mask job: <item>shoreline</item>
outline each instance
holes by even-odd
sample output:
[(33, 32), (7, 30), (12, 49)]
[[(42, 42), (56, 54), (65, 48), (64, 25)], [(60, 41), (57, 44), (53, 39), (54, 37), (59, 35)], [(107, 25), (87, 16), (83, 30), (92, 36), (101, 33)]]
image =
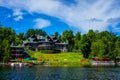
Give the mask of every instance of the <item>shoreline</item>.
[(114, 65), (116, 64), (112, 64), (112, 65), (106, 62), (103, 64), (99, 63), (101, 62), (96, 62), (95, 64), (95, 61), (93, 65), (93, 62), (89, 63), (91, 62), (87, 63), (73, 62), (51, 62), (53, 63), (49, 62), (41, 62), (37, 63), (23, 62), (10, 62), (12, 63), (6, 62), (7, 63), (3, 62), (5, 63), (1, 62), (0, 61), (0, 66), (8, 66), (17, 67), (15, 66), (19, 67), (23, 67), (26, 66), (31, 67), (37, 65), (44, 66), (57, 67), (92, 67), (96, 66), (97, 67), (102, 66), (100, 67), (104, 66), (103, 67), (111, 66), (115, 67), (113, 66), (120, 66), (120, 64)]

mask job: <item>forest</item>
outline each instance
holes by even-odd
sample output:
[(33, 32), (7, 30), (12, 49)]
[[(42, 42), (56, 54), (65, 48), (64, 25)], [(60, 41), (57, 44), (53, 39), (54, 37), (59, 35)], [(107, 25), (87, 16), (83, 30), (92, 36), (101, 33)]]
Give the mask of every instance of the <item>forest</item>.
[[(70, 49), (69, 51), (72, 52), (78, 52), (83, 54), (84, 58), (89, 59), (94, 58), (92, 57), (106, 58), (106, 57), (108, 58), (115, 59), (115, 58), (120, 56), (120, 36), (117, 36), (115, 33), (107, 31), (103, 31), (99, 32), (98, 30), (95, 31), (91, 29), (92, 30), (90, 30), (85, 34), (81, 34), (81, 32), (77, 32), (74, 34), (72, 30), (66, 30), (62, 32), (64, 33), (60, 34), (57, 32), (56, 32), (53, 34), (51, 34), (57, 37), (62, 41), (64, 42), (68, 41)], [(17, 42), (16, 43), (16, 45), (18, 45), (22, 44), (22, 41), (26, 39), (31, 36), (31, 35), (36, 34), (44, 36), (47, 35), (47, 32), (46, 32), (41, 29), (30, 29), (25, 32), (27, 33), (22, 33), (16, 34), (16, 32), (12, 29), (8, 27), (4, 27), (0, 26), (0, 61), (8, 61), (10, 58), (10, 46), (13, 41)]]

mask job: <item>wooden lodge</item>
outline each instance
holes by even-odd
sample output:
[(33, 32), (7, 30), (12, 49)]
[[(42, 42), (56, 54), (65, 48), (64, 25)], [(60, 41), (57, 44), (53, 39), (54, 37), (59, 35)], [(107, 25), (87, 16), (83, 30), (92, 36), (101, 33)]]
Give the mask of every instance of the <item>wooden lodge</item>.
[(14, 41), (11, 45), (11, 58), (14, 59), (19, 59), (27, 57), (29, 57), (29, 56), (25, 51), (25, 49), (27, 49), (35, 51), (40, 51), (49, 50), (47, 51), (51, 50), (49, 51), (63, 52), (67, 52), (69, 49), (68, 43), (64, 43), (66, 42), (62, 43), (57, 37), (53, 36), (48, 37), (50, 36), (43, 36), (35, 35), (36, 34), (33, 35), (26, 40), (22, 42), (24, 43), (20, 46), (16, 46)]
[(12, 59), (21, 58), (23, 57), (24, 50), (23, 49), (25, 48), (18, 46), (20, 47), (16, 46), (11, 46), (11, 57)]
[(27, 39), (28, 40), (23, 41), (23, 44), (24, 48), (29, 49), (34, 51), (47, 50), (52, 50), (64, 52), (67, 52), (69, 49), (68, 43), (64, 43), (66, 42), (62, 43), (57, 37), (53, 36), (48, 37), (50, 36), (44, 36), (34, 35), (36, 34), (33, 35)]
[(12, 44), (10, 50), (11, 48), (11, 59), (20, 59), (21, 60), (26, 57), (30, 57), (29, 56), (25, 51), (23, 46), (14, 46)]

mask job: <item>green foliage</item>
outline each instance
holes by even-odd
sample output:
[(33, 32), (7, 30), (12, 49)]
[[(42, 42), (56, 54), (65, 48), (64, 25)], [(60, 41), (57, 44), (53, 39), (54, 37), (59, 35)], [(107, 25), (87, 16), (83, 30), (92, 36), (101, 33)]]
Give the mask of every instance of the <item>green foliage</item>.
[(59, 36), (60, 36), (58, 32), (56, 32), (55, 31), (54, 36), (59, 38)]
[(15, 34), (14, 30), (11, 29), (6, 27), (7, 28), (0, 28), (0, 38), (1, 40), (5, 39), (9, 41), (9, 44), (13, 41), (15, 40)]
[(81, 39), (80, 42), (80, 49), (82, 52), (85, 58), (88, 58), (90, 53), (91, 42), (89, 37), (85, 34), (84, 34)]
[(97, 39), (94, 43), (94, 40), (91, 45), (91, 55), (89, 56), (95, 57), (95, 56), (103, 58), (107, 57), (111, 58), (115, 58), (113, 57), (117, 56), (119, 55), (114, 55), (116, 51), (115, 52), (116, 48), (115, 50), (116, 46), (115, 42), (120, 38), (116, 38), (118, 37), (113, 33), (111, 33), (107, 31), (103, 31), (97, 34)]
[(20, 39), (23, 40), (25, 40), (25, 36), (24, 33), (20, 33), (16, 36)]
[(25, 37), (26, 35), (26, 39), (30, 37), (31, 35), (35, 34), (35, 30), (33, 29), (29, 29), (26, 33)]
[(1, 44), (1, 52), (0, 57), (1, 55), (0, 61), (3, 61), (4, 62), (9, 60), (10, 56), (10, 45), (8, 40), (3, 40)]
[(120, 40), (118, 36), (117, 36), (113, 33), (111, 33), (107, 31), (101, 31), (103, 32), (96, 31), (94, 32), (93, 30), (89, 30), (87, 34), (82, 35), (79, 43), (79, 48), (81, 52), (82, 52), (85, 58), (90, 58), (95, 57), (106, 58), (104, 57), (114, 58), (118, 56), (119, 56), (120, 50), (119, 45), (118, 47)]
[(72, 51), (74, 46), (74, 42), (73, 37), (74, 39), (73, 31), (71, 30), (66, 30), (62, 33), (61, 40), (64, 42), (68, 41), (68, 42), (70, 46), (70, 51)]
[(96, 34), (93, 30), (89, 30), (87, 34), (88, 37), (91, 42), (96, 41), (97, 40), (96, 35)]
[(46, 34), (46, 32), (40, 29), (35, 29), (37, 30), (33, 29), (29, 29), (26, 33), (25, 35), (26, 39), (30, 37), (31, 35), (35, 34), (43, 36), (47, 35)]
[(113, 51), (113, 55), (111, 56), (115, 57), (120, 56), (120, 41), (118, 39), (115, 43), (115, 47)]
[(68, 39), (69, 43), (71, 39), (72, 41), (73, 36), (73, 32), (70, 30), (66, 30), (62, 33), (62, 37), (61, 37), (63, 41), (67, 41)]
[(98, 57), (102, 58), (104, 56), (103, 53), (104, 55), (106, 48), (105, 50), (105, 46), (103, 42), (99, 40), (95, 42), (92, 42), (91, 47), (91, 51), (90, 58), (94, 57)]
[[(64, 31), (63, 31), (62, 35), (59, 35), (58, 32), (55, 32), (54, 36), (55, 36), (61, 39), (63, 43), (64, 42), (68, 42), (69, 44), (69, 51), (73, 51), (77, 52), (82, 53), (83, 57), (86, 58), (98, 57), (103, 58), (108, 57), (114, 59), (116, 57), (120, 56), (120, 37), (113, 33), (106, 31), (102, 31), (102, 32), (90, 30), (89, 29), (88, 33), (82, 35), (80, 34), (82, 33), (78, 32), (74, 35), (72, 30), (66, 30)], [(30, 29), (25, 33), (20, 33), (16, 35), (14, 31), (15, 30), (9, 29), (11, 28), (3, 27), (4, 26), (0, 27), (0, 44), (1, 42), (0, 47), (0, 61), (5, 61), (9, 60), (10, 56), (10, 45), (14, 40), (16, 43), (16, 45), (22, 44), (23, 40), (27, 39), (29, 37), (34, 34), (40, 35), (44, 36), (48, 34), (44, 31), (40, 29)], [(54, 53), (52, 52), (50, 51), (50, 53)], [(72, 61), (72, 58), (71, 59)]]
[(81, 37), (81, 33), (79, 32), (78, 31), (74, 37), (74, 49), (78, 51), (79, 51), (79, 45)]
[(11, 29), (6, 27), (7, 28), (0, 28), (0, 61), (8, 61), (10, 57), (10, 44), (13, 43), (11, 42), (15, 40), (15, 34), (14, 30)]

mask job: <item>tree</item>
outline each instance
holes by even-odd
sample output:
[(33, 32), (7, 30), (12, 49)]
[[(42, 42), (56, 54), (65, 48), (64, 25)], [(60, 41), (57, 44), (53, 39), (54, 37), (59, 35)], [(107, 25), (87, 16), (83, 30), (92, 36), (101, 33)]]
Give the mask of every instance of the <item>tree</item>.
[(63, 41), (69, 40), (67, 41), (71, 42), (69, 41), (72, 40), (73, 36), (74, 36), (72, 30), (67, 30), (63, 31), (63, 32), (61, 37)]
[(70, 47), (70, 51), (72, 51), (74, 44), (73, 36), (74, 37), (72, 30), (66, 30), (62, 33), (61, 40), (64, 42), (68, 41)]
[(99, 39), (104, 38), (102, 37), (106, 37), (106, 39), (110, 40), (111, 39), (110, 32), (106, 31), (103, 31), (99, 33)]
[(24, 33), (20, 33), (16, 36), (20, 39), (23, 40), (25, 40), (25, 36)]
[(26, 39), (30, 37), (31, 35), (35, 34), (35, 30), (33, 29), (29, 29), (26, 33), (25, 35)]
[(84, 34), (81, 38), (80, 43), (80, 49), (84, 57), (84, 58), (88, 58), (91, 51), (90, 49), (91, 45), (90, 38), (86, 35), (88, 34)]
[(10, 57), (10, 45), (8, 40), (3, 40), (1, 45), (2, 49), (2, 55), (1, 53), (2, 58), (1, 58), (3, 62), (8, 61)]
[(74, 49), (78, 51), (80, 46), (79, 47), (79, 43), (81, 39), (81, 33), (79, 32), (77, 32), (74, 37)]
[(43, 36), (46, 36), (48, 34), (46, 32), (40, 29), (36, 29), (35, 32), (35, 34)]
[(95, 32), (92, 30), (89, 30), (88, 33), (83, 35), (80, 41), (80, 49), (83, 54), (85, 58), (88, 58), (91, 52), (91, 45), (93, 41), (94, 43), (97, 39), (97, 35), (96, 37), (97, 33), (96, 35)]
[(13, 44), (17, 46), (18, 45), (22, 45), (23, 40), (21, 39), (17, 36), (16, 35), (15, 40), (13, 43), (15, 43)]
[(95, 33), (92, 29), (88, 31), (87, 35), (91, 42), (98, 40), (97, 39), (97, 38)]
[(59, 38), (60, 36), (58, 32), (56, 32), (55, 31), (54, 36)]
[(3, 25), (2, 25), (0, 21), (0, 27), (1, 29)]
[(25, 40), (25, 36), (24, 33), (18, 33), (20, 34), (16, 35), (15, 40), (16, 45), (20, 45), (24, 42), (22, 41)]
[(0, 38), (1, 40), (5, 39), (9, 41), (9, 44), (13, 41), (15, 40), (15, 34), (14, 30), (13, 30), (10, 28), (6, 28), (8, 27), (4, 28), (0, 28)]
[(115, 42), (117, 39), (116, 35), (113, 33), (111, 33), (107, 31), (104, 31), (100, 32), (100, 38), (106, 47), (105, 46), (105, 51), (103, 55), (105, 57), (107, 57), (112, 58), (113, 52), (115, 46)]
[(10, 45), (14, 40), (15, 42), (15, 34), (14, 30), (11, 29), (6, 27), (5, 28), (3, 27), (1, 28), (0, 29), (0, 44), (1, 42), (0, 49), (0, 61), (7, 61), (8, 60), (10, 56), (9, 57), (10, 51)]
[(106, 49), (105, 50), (106, 46), (101, 40), (99, 40), (95, 42), (92, 42), (91, 47), (91, 53), (89, 57), (91, 58), (94, 57), (98, 57), (103, 58), (105, 56), (103, 54), (105, 53)]
[(43, 36), (47, 35), (46, 32), (40, 29), (35, 29), (37, 30), (33, 29), (29, 29), (26, 33), (25, 35), (26, 39), (30, 37), (31, 35), (35, 34)]
[(120, 56), (120, 41), (118, 39), (115, 43), (115, 46), (112, 57), (113, 58)]

